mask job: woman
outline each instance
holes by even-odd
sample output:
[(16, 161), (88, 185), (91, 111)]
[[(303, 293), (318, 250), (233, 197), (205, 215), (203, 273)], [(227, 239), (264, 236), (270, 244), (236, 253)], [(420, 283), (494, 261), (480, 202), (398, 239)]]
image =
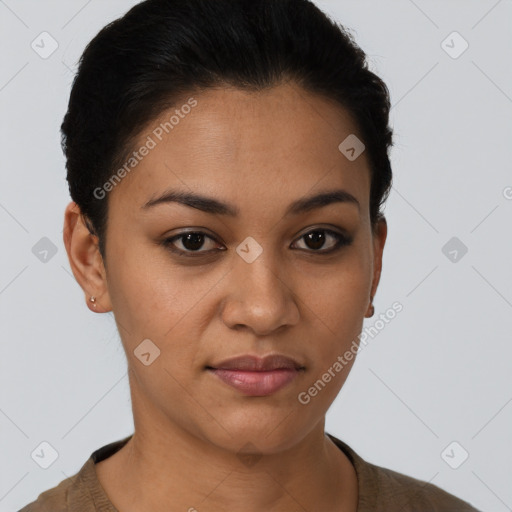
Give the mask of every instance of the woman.
[(133, 435), (96, 450), (78, 472), (21, 510), (82, 511), (233, 511), (259, 512), (468, 511), (477, 509), (437, 487), (367, 462), (341, 440), (324, 432), (325, 415), (349, 374), (355, 357), (344, 357), (358, 342), (364, 317), (371, 317), (380, 276), (388, 225), (381, 209), (391, 188), (389, 98), (385, 84), (367, 69), (365, 55), (344, 30), (307, 0), (146, 0), (103, 29), (89, 44), (81, 59), (62, 129), (71, 198), (65, 213), (64, 240), (73, 273), (85, 293), (90, 310), (100, 313), (113, 311), (127, 357), (135, 428)]

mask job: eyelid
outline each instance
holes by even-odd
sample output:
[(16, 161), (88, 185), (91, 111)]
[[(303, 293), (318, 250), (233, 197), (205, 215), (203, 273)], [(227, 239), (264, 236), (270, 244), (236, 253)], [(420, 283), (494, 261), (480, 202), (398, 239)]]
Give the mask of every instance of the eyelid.
[(331, 236), (335, 239), (335, 243), (333, 247), (329, 249), (311, 250), (313, 249), (298, 249), (311, 254), (328, 254), (333, 253), (340, 249), (344, 246), (352, 244), (353, 239), (349, 235), (339, 232), (329, 228), (323, 227), (316, 227), (318, 228), (309, 229), (298, 237), (295, 240), (292, 245), (298, 241), (302, 240), (304, 237), (310, 233), (320, 231), (325, 232), (327, 236)]
[[(292, 245), (310, 233), (318, 231), (324, 232), (337, 240), (332, 248), (326, 250), (298, 249), (299, 251), (307, 253), (311, 255), (326, 255), (338, 252), (344, 247), (352, 244), (354, 238), (346, 233), (338, 231), (340, 228), (334, 229), (317, 225), (316, 227), (309, 228), (293, 240)], [(219, 244), (215, 237), (202, 230), (206, 228), (196, 228), (181, 232), (166, 238), (160, 243), (167, 249), (179, 256), (195, 258), (194, 257), (208, 256), (215, 252), (224, 251), (228, 249), (217, 249), (202, 251), (203, 250), (193, 251), (187, 251), (177, 248), (173, 245), (175, 241), (189, 234), (199, 234)]]
[(181, 232), (170, 237), (165, 238), (161, 243), (165, 247), (172, 252), (180, 256), (191, 257), (209, 254), (216, 251), (223, 251), (227, 249), (220, 249), (192, 251), (187, 251), (177, 248), (173, 245), (175, 241), (180, 239), (188, 234), (197, 234), (202, 235), (205, 239), (208, 238), (214, 242), (218, 244), (220, 243), (211, 235), (205, 232), (198, 229)]

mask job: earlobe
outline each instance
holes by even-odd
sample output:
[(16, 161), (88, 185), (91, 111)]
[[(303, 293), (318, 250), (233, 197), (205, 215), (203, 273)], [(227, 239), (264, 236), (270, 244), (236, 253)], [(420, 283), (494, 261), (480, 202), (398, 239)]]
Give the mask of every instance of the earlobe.
[(71, 269), (77, 281), (85, 293), (87, 305), (92, 312), (107, 312), (112, 310), (108, 289), (104, 263), (99, 249), (97, 236), (90, 233), (83, 219), (80, 209), (76, 203), (71, 201), (66, 208), (64, 220), (63, 239)]
[(380, 279), (382, 268), (383, 253), (387, 235), (387, 221), (383, 216), (379, 221), (377, 233), (375, 234), (373, 239), (374, 247), (374, 263), (373, 278), (371, 290), (370, 303), (366, 317), (371, 317), (374, 313), (373, 298), (375, 297)]
[(369, 318), (373, 316), (375, 311), (375, 309), (373, 305), (373, 296), (374, 295), (370, 296), (370, 303), (367, 311), (365, 315), (365, 318)]

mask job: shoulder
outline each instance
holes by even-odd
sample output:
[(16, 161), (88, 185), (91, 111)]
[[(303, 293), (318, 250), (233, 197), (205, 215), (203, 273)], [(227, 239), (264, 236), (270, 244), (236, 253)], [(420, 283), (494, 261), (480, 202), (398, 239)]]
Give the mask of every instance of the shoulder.
[(395, 505), (399, 504), (403, 512), (422, 510), (428, 510), (432, 512), (479, 512), (465, 501), (430, 483), (372, 464), (366, 463), (366, 470), (373, 484), (370, 488), (374, 488), (375, 496), (368, 499), (369, 503), (373, 500), (378, 507), (382, 507), (391, 503)]
[(109, 500), (97, 478), (95, 464), (112, 455), (128, 442), (132, 435), (126, 437), (103, 446), (94, 451), (76, 474), (63, 480), (56, 486), (39, 494), (36, 500), (27, 505), (17, 512), (81, 512), (100, 509), (106, 512), (117, 512)]
[(67, 499), (69, 490), (78, 475), (74, 475), (63, 480), (56, 486), (39, 494), (36, 500), (23, 507), (19, 512), (67, 512), (68, 510)]
[(353, 450), (347, 445), (335, 437), (328, 435), (344, 452), (354, 465), (358, 479), (359, 495), (358, 512), (378, 511), (383, 512), (391, 511), (412, 512), (422, 511), (437, 512), (480, 512), (467, 502), (432, 484), (383, 467), (378, 466), (365, 461)]

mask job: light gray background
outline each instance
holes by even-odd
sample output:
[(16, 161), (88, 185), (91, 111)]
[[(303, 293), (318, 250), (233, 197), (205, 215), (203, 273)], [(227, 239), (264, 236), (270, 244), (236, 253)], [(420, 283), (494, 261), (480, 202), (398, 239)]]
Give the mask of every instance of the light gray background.
[[(375, 70), (388, 84), (392, 98), (391, 122), (396, 134), (393, 152), (394, 186), (385, 210), (389, 231), (374, 317), (364, 321), (367, 328), (397, 300), (404, 308), (361, 352), (348, 380), (328, 414), (326, 430), (347, 442), (368, 461), (429, 481), (469, 501), (482, 510), (500, 512), (512, 509), (512, 380), (511, 363), (512, 291), (511, 247), (512, 193), (512, 134), (512, 1), (327, 0), (316, 3), (352, 30)], [(54, 1), (0, 0), (0, 53), (1, 165), (0, 210), (1, 239), (0, 304), (2, 347), (0, 362), (0, 511), (14, 511), (36, 498), (38, 494), (77, 472), (93, 450), (134, 432), (125, 359), (112, 314), (95, 315), (86, 308), (83, 293), (71, 274), (62, 240), (63, 211), (69, 200), (59, 133), (77, 60), (88, 41), (107, 23), (121, 15), (136, 2), (125, 0)], [(59, 458), (45, 471), (32, 460), (31, 453), (44, 440), (56, 448)], [(45, 60), (30, 47), (42, 31), (48, 31), (60, 46)], [(455, 440), (470, 456), (458, 469), (452, 469), (440, 454)], [(469, 48), (455, 60), (440, 45), (455, 30), (469, 43)], [(454, 236), (468, 247), (468, 253), (453, 263), (441, 249)], [(31, 250), (42, 237), (49, 237), (58, 253), (42, 263)], [(452, 465), (462, 454), (458, 447), (450, 453)], [(446, 41), (458, 52), (461, 40)]]

